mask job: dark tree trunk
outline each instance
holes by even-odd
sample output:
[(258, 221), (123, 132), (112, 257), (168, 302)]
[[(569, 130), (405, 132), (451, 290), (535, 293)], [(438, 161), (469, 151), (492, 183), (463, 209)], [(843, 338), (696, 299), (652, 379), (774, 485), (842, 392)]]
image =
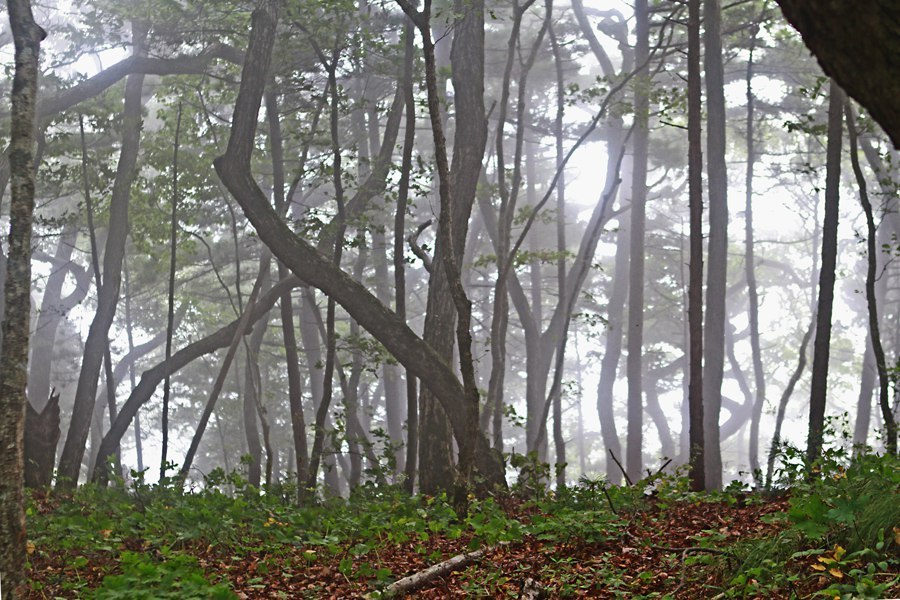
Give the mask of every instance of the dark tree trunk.
[(26, 393), (30, 314), (31, 266), (31, 244), (35, 189), (34, 144), (34, 129), (40, 45), (46, 34), (34, 21), (29, 0), (8, 0), (7, 7), (15, 45), (15, 68), (11, 97), (11, 136), (9, 156), (11, 190), (10, 221), (7, 262), (7, 275), (3, 292), (5, 311), (2, 321), (2, 346), (0, 350), (0, 578), (3, 582), (0, 600), (14, 600), (25, 596), (26, 539), (23, 484), (24, 454), (23, 435), (27, 400)]
[[(484, 104), (484, 6), (481, 0), (468, 1), (456, 0), (454, 10), (462, 16), (454, 24), (454, 40), (451, 50), (452, 78), (456, 119), (453, 158), (448, 184), (453, 190), (453, 212), (450, 216), (452, 235), (451, 249), (438, 242), (434, 258), (434, 266), (430, 279), (423, 341), (436, 350), (442, 362), (450, 364), (453, 354), (456, 311), (450, 292), (450, 283), (445, 267), (447, 252), (452, 249), (450, 257), (457, 265), (462, 260), (470, 216), (487, 139), (487, 127)], [(436, 402), (436, 393), (426, 385), (422, 389), (420, 396), (419, 435), (419, 466), (420, 492), (429, 493), (445, 490), (454, 480), (451, 446), (451, 428), (443, 402)]]
[(53, 392), (40, 412), (36, 411), (31, 404), (27, 402), (24, 437), (24, 455), (25, 459), (24, 476), (25, 486), (31, 488), (42, 488), (50, 486), (55, 462), (57, 446), (60, 435), (60, 417), (59, 394)]
[(829, 102), (825, 200), (825, 216), (822, 231), (821, 271), (819, 276), (817, 317), (810, 399), (809, 427), (806, 456), (810, 467), (821, 458), (824, 427), (824, 418), (827, 400), (827, 381), (829, 366), (831, 328), (836, 271), (840, 184), (842, 141), (842, 113), (845, 96), (840, 87), (832, 80)]
[(878, 250), (876, 237), (877, 233), (872, 205), (868, 195), (866, 181), (859, 163), (856, 126), (849, 101), (844, 108), (847, 124), (852, 168), (856, 179), (861, 203), (865, 215), (867, 227), (867, 272), (865, 285), (869, 326), (869, 340), (873, 350), (879, 385), (879, 401), (885, 428), (884, 443), (888, 452), (893, 455), (897, 455), (897, 427), (890, 405), (889, 390), (890, 384), (879, 322), (879, 315), (876, 288)]
[(855, 99), (860, 102), (881, 125), (888, 134), (896, 147), (900, 147), (900, 113), (897, 109), (897, 99), (900, 95), (900, 63), (896, 59), (900, 54), (900, 7), (895, 0), (837, 0), (825, 3), (802, 0), (777, 0), (788, 21), (800, 32), (804, 42), (817, 58), (824, 71)]
[[(409, 196), (409, 188), (416, 121), (413, 81), (414, 41), (415, 30), (409, 21), (404, 28), (404, 40), (405, 46), (403, 75), (401, 83), (405, 110), (405, 127), (402, 158), (395, 219), (393, 258), (395, 285), (395, 303), (397, 316), (406, 323), (405, 229), (405, 221)], [(418, 445), (418, 401), (416, 379), (412, 372), (407, 369), (406, 373), (407, 429), (407, 440), (405, 460), (405, 489), (410, 494), (414, 492), (417, 467)]]
[[(343, 307), (402, 363), (419, 377), (424, 378), (446, 411), (457, 439), (465, 439), (471, 417), (460, 382), (437, 352), (417, 336), (362, 285), (350, 277), (293, 232), (276, 214), (253, 179), (249, 168), (257, 117), (265, 75), (270, 57), (277, 8), (274, 1), (264, 3), (254, 14), (252, 31), (226, 154), (215, 161), (216, 170), (225, 184), (239, 201), (261, 238), (292, 271), (340, 302)], [(479, 469), (488, 484), (504, 485), (503, 468), (499, 458), (488, 449), (487, 440), (479, 433), (474, 440)]]
[(688, 171), (690, 215), (690, 256), (688, 300), (689, 342), (688, 378), (689, 432), (689, 475), (692, 490), (700, 491), (706, 488), (703, 383), (703, 362), (702, 295), (703, 282), (702, 181), (702, 159), (701, 136), (702, 132), (700, 58), (700, 0), (689, 0), (688, 45), (688, 109), (689, 167)]

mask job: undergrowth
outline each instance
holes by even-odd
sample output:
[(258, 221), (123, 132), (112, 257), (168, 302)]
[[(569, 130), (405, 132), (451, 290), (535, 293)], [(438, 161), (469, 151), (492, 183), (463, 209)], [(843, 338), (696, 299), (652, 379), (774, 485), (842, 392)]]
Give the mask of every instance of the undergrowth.
[[(149, 485), (138, 475), (132, 482), (105, 489), (84, 485), (68, 497), (38, 492), (31, 498), (28, 510), (29, 557), (32, 597), (114, 598), (236, 598), (238, 590), (253, 597), (303, 597), (372, 595), (400, 577), (468, 549), (492, 547), (498, 555), (455, 576), (459, 594), (515, 597), (523, 577), (536, 578), (553, 597), (603, 594), (632, 598), (681, 597), (684, 589), (709, 597), (850, 597), (875, 598), (900, 591), (900, 463), (896, 458), (829, 450), (810, 478), (799, 451), (784, 450), (777, 486), (790, 499), (773, 503), (771, 496), (734, 487), (711, 495), (690, 492), (685, 478), (661, 473), (630, 486), (612, 486), (602, 479), (583, 479), (575, 486), (551, 491), (530, 481), (504, 496), (472, 499), (468, 516), (459, 517), (445, 496), (407, 496), (397, 487), (364, 485), (346, 499), (331, 499), (306, 506), (295, 505), (296, 489), (283, 485), (257, 491), (237, 475), (214, 471), (202, 485), (183, 492), (175, 481)], [(698, 520), (694, 531), (685, 525)]]

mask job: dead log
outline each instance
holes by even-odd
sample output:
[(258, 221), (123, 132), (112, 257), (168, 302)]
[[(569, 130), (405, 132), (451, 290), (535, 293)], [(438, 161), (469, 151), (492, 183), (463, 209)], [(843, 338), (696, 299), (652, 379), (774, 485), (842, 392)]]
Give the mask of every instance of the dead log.
[(392, 598), (401, 597), (426, 585), (438, 578), (467, 567), (481, 559), (487, 553), (493, 551), (494, 545), (474, 551), (457, 555), (440, 563), (431, 566), (423, 570), (401, 579), (386, 587), (381, 593), (380, 598)]

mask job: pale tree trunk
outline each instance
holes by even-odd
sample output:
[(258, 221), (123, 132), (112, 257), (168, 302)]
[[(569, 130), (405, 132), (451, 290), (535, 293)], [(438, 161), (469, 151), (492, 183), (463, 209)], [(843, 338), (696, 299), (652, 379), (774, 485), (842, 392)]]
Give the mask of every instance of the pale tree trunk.
[(51, 369), (58, 328), (65, 317), (67, 311), (62, 299), (62, 290), (70, 269), (65, 266), (71, 259), (78, 233), (78, 224), (73, 220), (65, 225), (61, 233), (52, 265), (52, 269), (45, 287), (32, 341), (32, 349), (29, 363), (28, 394), (31, 405), (39, 412), (50, 397), (51, 383)]
[[(628, 293), (628, 280), (626, 276), (629, 261), (630, 243), (630, 219), (631, 215), (630, 211), (620, 215), (612, 277), (612, 289), (609, 295), (605, 347), (600, 369), (597, 393), (597, 408), (600, 421), (601, 435), (607, 452), (621, 458), (621, 443), (616, 424), (613, 389), (617, 376), (622, 351), (624, 311)], [(622, 483), (622, 471), (607, 457), (606, 462), (607, 479), (615, 486)]]
[(748, 311), (751, 347), (754, 374), (755, 396), (749, 436), (749, 463), (757, 487), (762, 483), (762, 475), (759, 462), (760, 423), (763, 409), (766, 401), (766, 385), (761, 353), (759, 325), (759, 296), (757, 288), (753, 212), (753, 193), (754, 167), (756, 160), (754, 110), (755, 99), (752, 88), (754, 51), (758, 26), (752, 36), (746, 75), (746, 96), (747, 102), (746, 125), (746, 140), (747, 162), (745, 182), (745, 269), (748, 291)]
[(722, 485), (722, 466), (719, 427), (721, 396), (725, 354), (724, 349), (725, 324), (727, 317), (726, 305), (728, 226), (726, 147), (724, 85), (724, 75), (722, 55), (721, 12), (720, 0), (704, 0), (704, 63), (707, 104), (707, 147), (709, 226), (708, 257), (704, 346), (703, 398), (704, 406), (705, 475), (707, 489), (719, 489)]
[(858, 453), (867, 444), (871, 417), (872, 404), (877, 370), (871, 340), (871, 333), (866, 337), (866, 345), (859, 379), (860, 383), (853, 437), (854, 452)]
[(836, 273), (841, 161), (842, 143), (842, 113), (845, 96), (840, 87), (832, 80), (828, 111), (828, 136), (826, 154), (825, 216), (822, 231), (822, 250), (818, 289), (818, 301), (810, 400), (809, 426), (806, 455), (810, 467), (821, 458), (824, 428), (824, 418), (827, 400), (827, 381), (829, 366), (831, 327)]
[[(108, 232), (103, 262), (103, 286), (98, 292), (98, 306), (85, 343), (84, 357), (75, 395), (71, 421), (59, 465), (57, 486), (63, 489), (73, 489), (77, 484), (90, 424), (91, 410), (97, 392), (99, 373), (104, 354), (103, 350), (108, 344), (108, 334), (114, 318), (120, 290), (122, 265), (128, 231), (128, 208), (132, 183), (137, 172), (137, 158), (140, 142), (143, 74), (129, 75), (126, 82), (122, 142), (112, 194)], [(139, 56), (144, 52), (143, 43), (144, 34), (135, 27), (133, 36), (134, 54)]]
[[(125, 324), (128, 353), (131, 353), (134, 349), (133, 324), (131, 313), (131, 291), (127, 258), (123, 263), (124, 302)], [(142, 441), (142, 434), (140, 422), (140, 410), (135, 412), (133, 424), (134, 430), (135, 446), (138, 472), (144, 472), (144, 467)], [(130, 393), (136, 388), (136, 370), (133, 361), (129, 366)]]
[[(635, 78), (634, 92), (635, 122), (633, 154), (629, 278), (628, 322), (627, 335), (627, 363), (626, 367), (628, 391), (627, 413), (626, 470), (633, 482), (640, 479), (643, 463), (642, 451), (643, 431), (643, 389), (642, 385), (643, 369), (642, 353), (644, 320), (643, 316), (644, 304), (645, 239), (649, 129), (649, 99), (650, 85), (649, 69), (646, 65), (640, 75)], [(649, 58), (649, 14), (647, 0), (637, 0), (635, 5), (636, 35), (635, 61), (642, 66)]]
[[(516, 78), (518, 92), (515, 113), (516, 125), (511, 180), (507, 182), (507, 164), (505, 156), (506, 137), (504, 131), (509, 112), (510, 90), (515, 60), (522, 52), (519, 42), (522, 19), (535, 0), (528, 0), (523, 4), (514, 1), (511, 29), (507, 44), (507, 52), (497, 119), (496, 144), (496, 172), (500, 203), (498, 213), (497, 242), (497, 277), (493, 297), (490, 340), (491, 368), (487, 402), (495, 414), (502, 414), (503, 392), (506, 370), (506, 342), (509, 318), (508, 278), (515, 257), (510, 255), (512, 227), (522, 180), (522, 164), (526, 119), (526, 105), (527, 79), (546, 31), (550, 15), (546, 13), (540, 30)], [(533, 442), (541, 412), (543, 393), (529, 399), (527, 410), (527, 421), (528, 449), (533, 451)], [(498, 446), (497, 439), (501, 432), (494, 430), (494, 446)]]
[(692, 491), (703, 491), (707, 485), (705, 474), (705, 410), (703, 398), (703, 329), (702, 325), (703, 251), (702, 213), (703, 209), (702, 188), (702, 153), (701, 142), (702, 130), (700, 62), (700, 0), (689, 0), (688, 41), (688, 133), (689, 146), (688, 165), (690, 220), (690, 244), (688, 306), (689, 340), (688, 365), (689, 455), (689, 476)]
[[(566, 201), (565, 192), (566, 180), (563, 165), (564, 155), (563, 144), (565, 105), (565, 79), (560, 49), (553, 22), (548, 30), (554, 59), (554, 67), (556, 78), (556, 113), (554, 121), (555, 153), (557, 169), (562, 169), (556, 186), (557, 204), (556, 234), (557, 242), (557, 286), (560, 302), (567, 302), (565, 295), (567, 284), (566, 252), (567, 248), (566, 231)], [(562, 433), (562, 393), (554, 397), (554, 437), (558, 464), (565, 464), (565, 445)], [(581, 360), (576, 360), (579, 383), (577, 403), (578, 411), (578, 445), (580, 473), (583, 477), (585, 470), (585, 451), (581, 386)], [(557, 469), (557, 488), (564, 482), (564, 473)], [(535, 312), (537, 324), (542, 324), (542, 311)], [(529, 174), (529, 181), (533, 184), (532, 178)]]
[(7, 5), (15, 46), (15, 69), (11, 99), (11, 136), (9, 156), (11, 185), (10, 226), (7, 248), (7, 276), (3, 292), (5, 311), (2, 321), (2, 346), (0, 350), (0, 578), (3, 582), (0, 600), (14, 600), (25, 597), (26, 540), (23, 485), (24, 447), (23, 433), (25, 417), (28, 350), (29, 346), (31, 271), (31, 244), (35, 189), (34, 146), (34, 128), (40, 44), (46, 34), (34, 21), (29, 0), (8, 0)]

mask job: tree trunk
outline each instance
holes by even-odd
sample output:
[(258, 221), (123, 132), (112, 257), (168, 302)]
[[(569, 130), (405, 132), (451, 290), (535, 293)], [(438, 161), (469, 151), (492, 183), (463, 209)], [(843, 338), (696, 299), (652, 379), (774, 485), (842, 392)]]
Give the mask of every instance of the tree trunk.
[(821, 270), (819, 276), (817, 318), (811, 387), (809, 423), (806, 457), (810, 468), (821, 458), (823, 441), (824, 419), (827, 400), (827, 381), (829, 365), (831, 326), (836, 272), (841, 160), (842, 144), (842, 112), (845, 95), (839, 86), (832, 80), (829, 100), (825, 200), (825, 217), (822, 232)]
[(801, 0), (777, 0), (786, 18), (801, 33), (804, 42), (817, 58), (824, 71), (854, 98), (859, 101), (882, 126), (896, 147), (900, 147), (900, 113), (896, 106), (896, 100), (900, 95), (900, 67), (896, 58), (900, 53), (900, 8), (894, 0), (838, 0), (824, 3)]
[(727, 314), (725, 303), (727, 281), (728, 243), (727, 232), (728, 218), (727, 195), (726, 134), (720, 0), (704, 0), (704, 63), (707, 105), (707, 146), (709, 225), (708, 258), (704, 344), (704, 364), (703, 383), (706, 485), (707, 489), (719, 489), (722, 485), (722, 466), (719, 429), (719, 420), (721, 405), (721, 390), (724, 368), (724, 339)]
[(7, 5), (15, 46), (15, 70), (12, 89), (11, 136), (9, 156), (11, 185), (10, 224), (7, 261), (7, 275), (3, 292), (5, 310), (2, 321), (2, 346), (0, 350), (0, 578), (3, 582), (0, 600), (14, 600), (25, 596), (26, 540), (23, 485), (24, 445), (23, 434), (25, 417), (29, 327), (30, 323), (31, 245), (35, 190), (34, 143), (34, 129), (40, 45), (46, 34), (34, 21), (29, 0), (8, 0)]
[[(634, 81), (635, 123), (633, 155), (629, 276), (628, 323), (627, 334), (627, 363), (626, 367), (628, 391), (627, 418), (626, 469), (633, 482), (640, 479), (643, 463), (642, 451), (643, 431), (643, 394), (642, 385), (643, 369), (642, 354), (644, 319), (644, 243), (646, 223), (646, 214), (649, 123), (649, 93), (651, 84), (648, 67), (644, 66), (642, 72)], [(642, 66), (649, 59), (649, 16), (647, 0), (637, 0), (635, 5), (636, 33), (635, 61)]]
[(689, 0), (688, 45), (688, 131), (689, 146), (688, 165), (690, 220), (690, 254), (688, 303), (689, 343), (688, 377), (689, 433), (689, 475), (692, 491), (703, 491), (707, 485), (705, 473), (705, 410), (703, 398), (703, 363), (702, 290), (703, 286), (702, 177), (702, 158), (701, 137), (702, 131), (700, 61), (700, 0)]
[[(169, 265), (165, 359), (169, 359), (171, 355), (174, 332), (174, 294), (177, 259), (177, 236), (178, 222), (177, 218), (178, 200), (178, 156), (180, 132), (182, 116), (182, 106), (179, 102), (176, 122), (172, 168), (172, 186), (170, 232)], [(160, 482), (166, 477), (169, 429), (168, 425), (171, 384), (170, 376), (164, 379), (161, 426), (162, 440), (160, 468)]]
[[(137, 158), (140, 142), (143, 74), (128, 75), (126, 83), (122, 143), (111, 199), (109, 225), (103, 263), (103, 286), (98, 292), (98, 306), (85, 343), (84, 357), (75, 395), (71, 421), (59, 465), (57, 486), (63, 489), (73, 489), (77, 484), (90, 424), (91, 410), (97, 392), (99, 373), (104, 354), (103, 350), (108, 344), (108, 334), (114, 318), (120, 290), (122, 265), (128, 231), (128, 208), (132, 183), (137, 171)], [(140, 55), (144, 52), (143, 32), (135, 32), (133, 39), (133, 54)]]
[[(171, 358), (156, 365), (143, 373), (140, 381), (120, 410), (119, 414), (104, 438), (98, 453), (97, 463), (102, 465), (118, 444), (138, 410), (151, 397), (159, 383), (167, 376), (172, 375), (195, 359), (227, 346), (234, 338), (235, 332), (241, 324), (241, 317), (230, 324), (176, 352)], [(298, 286), (300, 282), (296, 277), (292, 276), (279, 282), (250, 309), (248, 318), (249, 324), (255, 323), (265, 316), (283, 292)], [(94, 479), (103, 482), (108, 475), (105, 470), (94, 468)]]
[(858, 154), (857, 134), (851, 106), (847, 101), (844, 107), (847, 124), (852, 168), (858, 185), (860, 200), (865, 215), (867, 227), (867, 275), (865, 284), (869, 326), (869, 335), (878, 374), (879, 388), (879, 401), (885, 428), (884, 442), (886, 450), (893, 455), (897, 455), (897, 428), (890, 405), (889, 392), (890, 384), (880, 329), (876, 286), (878, 249), (877, 248), (877, 233), (872, 205), (868, 196), (866, 182), (859, 163)]
[(759, 462), (759, 430), (762, 413), (766, 400), (766, 392), (765, 375), (762, 363), (759, 324), (759, 298), (756, 279), (756, 266), (754, 240), (753, 195), (754, 166), (756, 159), (754, 116), (754, 103), (755, 99), (752, 88), (754, 52), (758, 30), (757, 26), (752, 36), (746, 75), (746, 94), (747, 102), (746, 125), (746, 140), (747, 162), (745, 182), (745, 269), (748, 291), (748, 311), (751, 347), (754, 374), (755, 396), (749, 436), (749, 463), (755, 481), (758, 487), (763, 481)]
[[(345, 309), (404, 365), (421, 378), (425, 378), (446, 411), (457, 439), (465, 439), (470, 406), (460, 400), (465, 396), (460, 382), (437, 352), (409, 329), (393, 312), (386, 309), (366, 288), (346, 274), (302, 239), (296, 236), (274, 212), (251, 176), (249, 165), (263, 80), (270, 56), (272, 40), (268, 39), (274, 29), (274, 0), (254, 12), (253, 29), (242, 75), (241, 88), (235, 110), (228, 151), (215, 162), (217, 172), (225, 184), (238, 200), (261, 238), (292, 271), (340, 302)], [(504, 485), (503, 468), (499, 458), (487, 448), (487, 440), (479, 433), (475, 438), (479, 468), (488, 484)], [(464, 197), (464, 187), (460, 186), (460, 197)]]
[[(484, 105), (484, 6), (482, 0), (466, 1), (456, 0), (454, 11), (462, 16), (454, 24), (454, 38), (451, 50), (452, 78), (456, 119), (453, 156), (449, 184), (454, 194), (451, 222), (452, 236), (452, 259), (458, 264), (462, 259), (471, 211), (487, 138), (487, 127)], [(446, 489), (454, 480), (451, 450), (451, 428), (444, 404), (436, 398), (437, 394), (425, 384), (420, 394), (419, 435), (419, 464), (420, 492), (432, 494)], [(453, 355), (456, 310), (450, 294), (450, 283), (445, 268), (445, 255), (450, 249), (438, 242), (434, 257), (434, 267), (430, 278), (424, 332), (424, 342), (434, 348), (442, 363), (450, 363)], [(455, 401), (462, 402), (462, 395)]]
[[(413, 86), (414, 38), (415, 31), (411, 23), (407, 22), (404, 29), (404, 63), (402, 84), (405, 112), (405, 126), (400, 178), (398, 185), (397, 207), (395, 212), (393, 258), (395, 286), (395, 305), (398, 318), (406, 323), (405, 226), (405, 221), (409, 196), (409, 188), (416, 121), (414, 92)], [(407, 369), (406, 374), (407, 428), (407, 439), (405, 459), (405, 489), (410, 495), (414, 491), (417, 468), (418, 444), (418, 400), (415, 375)]]

